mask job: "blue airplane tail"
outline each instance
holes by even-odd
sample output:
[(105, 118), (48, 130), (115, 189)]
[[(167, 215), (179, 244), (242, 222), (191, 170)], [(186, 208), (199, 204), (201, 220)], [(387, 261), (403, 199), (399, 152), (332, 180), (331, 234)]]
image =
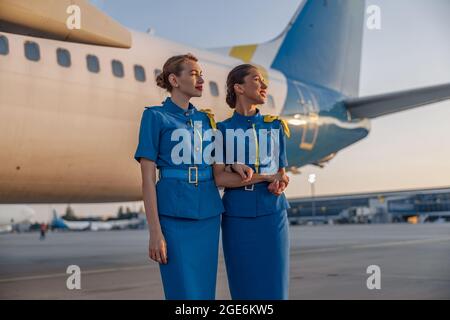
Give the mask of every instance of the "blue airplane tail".
[(347, 96), (352, 97), (358, 96), (359, 89), (362, 43), (365, 14), (365, 0), (307, 0), (292, 19), (290, 24), (279, 37), (283, 38), (272, 63), (271, 67), (284, 73), (288, 78), (301, 80), (335, 90)]
[(362, 43), (365, 14), (365, 0), (305, 0), (301, 4), (284, 30), (272, 40), (263, 43), (213, 49), (218, 53), (227, 54), (244, 61), (279, 70), (290, 79), (302, 81), (331, 89), (339, 92), (348, 97), (358, 97), (359, 87)]

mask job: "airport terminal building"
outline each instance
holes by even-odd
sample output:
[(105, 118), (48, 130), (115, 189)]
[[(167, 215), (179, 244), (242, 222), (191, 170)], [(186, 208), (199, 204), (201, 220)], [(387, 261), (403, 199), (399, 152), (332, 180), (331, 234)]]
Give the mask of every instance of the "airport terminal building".
[(297, 198), (289, 199), (291, 207), (288, 211), (289, 220), (292, 224), (315, 223), (374, 223), (407, 222), (413, 223), (450, 221), (450, 187), (444, 188), (413, 190), (394, 191), (341, 195)]

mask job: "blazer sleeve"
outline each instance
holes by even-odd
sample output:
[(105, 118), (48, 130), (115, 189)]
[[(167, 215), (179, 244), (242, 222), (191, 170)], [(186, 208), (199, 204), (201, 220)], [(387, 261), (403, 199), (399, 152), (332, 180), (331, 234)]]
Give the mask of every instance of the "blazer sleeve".
[(141, 119), (138, 145), (134, 155), (134, 159), (139, 162), (142, 157), (156, 162), (158, 156), (159, 150), (160, 139), (161, 121), (158, 116), (157, 112), (150, 109), (144, 110)]

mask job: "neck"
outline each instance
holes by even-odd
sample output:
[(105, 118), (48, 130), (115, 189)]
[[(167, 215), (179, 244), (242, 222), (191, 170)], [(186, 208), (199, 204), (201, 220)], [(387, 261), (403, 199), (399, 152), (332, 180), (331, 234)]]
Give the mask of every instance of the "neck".
[(187, 96), (178, 90), (172, 90), (171, 96), (171, 100), (178, 106), (185, 110), (187, 110), (189, 106), (189, 101), (191, 97)]
[(241, 115), (246, 116), (252, 116), (256, 114), (257, 110), (257, 105), (252, 103), (248, 101), (243, 101), (243, 99), (239, 99), (236, 104), (235, 109), (235, 111)]

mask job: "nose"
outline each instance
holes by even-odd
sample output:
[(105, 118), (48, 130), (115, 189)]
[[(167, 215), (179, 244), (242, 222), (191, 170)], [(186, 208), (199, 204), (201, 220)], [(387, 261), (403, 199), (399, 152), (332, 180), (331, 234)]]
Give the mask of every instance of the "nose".
[(267, 85), (264, 81), (261, 81), (261, 85), (263, 89), (267, 89), (268, 86)]
[(198, 79), (198, 83), (203, 84), (204, 82), (203, 76), (199, 76)]

